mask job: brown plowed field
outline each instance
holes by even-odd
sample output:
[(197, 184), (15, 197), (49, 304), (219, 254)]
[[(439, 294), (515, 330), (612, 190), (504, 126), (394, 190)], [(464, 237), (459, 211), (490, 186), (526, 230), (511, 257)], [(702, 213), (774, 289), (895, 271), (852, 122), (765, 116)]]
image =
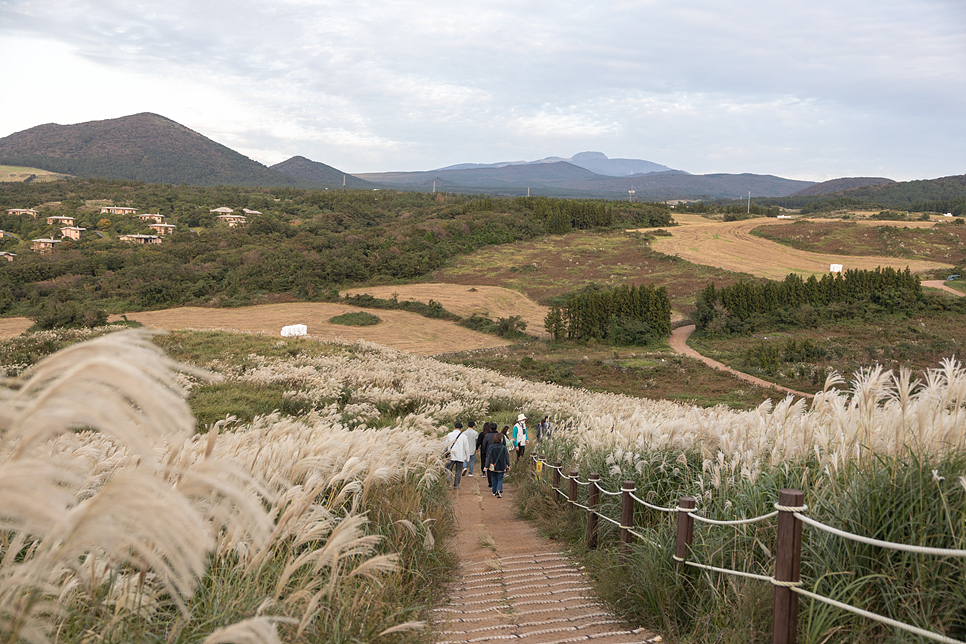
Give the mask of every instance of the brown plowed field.
[[(754, 275), (780, 281), (791, 272), (806, 275), (820, 275), (828, 272), (830, 264), (842, 264), (845, 269), (861, 269), (870, 270), (880, 266), (901, 269), (909, 267), (914, 273), (939, 268), (951, 268), (951, 264), (889, 257), (829, 255), (798, 250), (751, 235), (750, 231), (761, 226), (788, 224), (788, 219), (758, 218), (734, 222), (709, 221), (699, 215), (681, 214), (674, 218), (681, 225), (667, 229), (673, 236), (652, 240), (652, 249), (670, 255), (674, 255), (691, 262)], [(916, 227), (935, 226), (934, 222), (902, 222), (868, 221), (868, 225), (896, 225)]]
[(382, 320), (379, 324), (371, 326), (347, 326), (328, 323), (331, 317), (345, 313), (364, 310), (352, 306), (324, 303), (283, 303), (230, 309), (185, 307), (156, 311), (128, 313), (128, 319), (140, 322), (149, 328), (170, 330), (190, 328), (263, 332), (278, 335), (284, 325), (306, 324), (309, 337), (319, 338), (343, 338), (347, 340), (363, 340), (419, 355), (428, 355), (507, 345), (506, 341), (494, 336), (483, 334), (458, 326), (454, 323), (430, 319), (414, 314), (401, 311), (369, 310)]
[(400, 301), (412, 300), (427, 303), (431, 299), (440, 303), (444, 309), (463, 317), (479, 314), (494, 319), (519, 315), (527, 324), (527, 332), (540, 337), (549, 337), (544, 328), (544, 321), (549, 309), (536, 303), (519, 292), (504, 288), (492, 286), (471, 286), (456, 284), (435, 283), (389, 286), (379, 286), (353, 289), (343, 292), (342, 295), (368, 294), (381, 299), (389, 299), (395, 294)]

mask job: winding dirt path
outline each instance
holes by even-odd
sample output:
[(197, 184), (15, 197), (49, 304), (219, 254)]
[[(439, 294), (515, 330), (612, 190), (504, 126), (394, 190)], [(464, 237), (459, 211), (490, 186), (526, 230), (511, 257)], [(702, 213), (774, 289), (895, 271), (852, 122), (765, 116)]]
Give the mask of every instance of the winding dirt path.
[[(761, 226), (789, 224), (788, 219), (757, 218), (733, 222), (710, 221), (700, 216), (681, 213), (674, 216), (680, 225), (666, 228), (671, 237), (659, 237), (650, 242), (653, 249), (669, 255), (675, 255), (691, 262), (750, 274), (779, 281), (792, 272), (808, 276), (828, 273), (830, 264), (842, 264), (845, 269), (870, 269), (887, 266), (902, 270), (908, 266), (913, 273), (940, 268), (951, 268), (952, 265), (929, 261), (875, 256), (849, 256), (814, 253), (795, 249), (752, 235), (750, 231)], [(901, 225), (911, 227), (932, 227), (936, 222), (894, 222), (874, 221), (865, 223), (872, 225)]]
[(687, 345), (687, 340), (696, 328), (693, 324), (674, 329), (669, 341), (671, 348), (678, 353), (701, 361), (708, 366), (728, 373), (741, 380), (766, 388), (771, 388), (785, 393), (814, 399), (814, 395), (787, 388), (779, 385), (733, 369), (717, 361), (702, 355)]
[(450, 587), (448, 601), (434, 609), (432, 620), (439, 644), (486, 644), (521, 639), (530, 644), (565, 644), (590, 640), (603, 644), (650, 644), (663, 641), (654, 632), (629, 627), (611, 613), (593, 593), (589, 578), (581, 568), (573, 564), (556, 544), (540, 536), (533, 526), (516, 516), (512, 505), (516, 490), (512, 479), (526, 474), (512, 469), (501, 499), (493, 497), (486, 485), (486, 480), (477, 469), (473, 477), (463, 477), (459, 491), (455, 489), (457, 528), (456, 546), (461, 562), (456, 581)]
[(964, 293), (952, 288), (947, 285), (944, 280), (927, 280), (922, 282), (922, 286), (934, 288), (950, 293), (956, 296), (964, 297)]

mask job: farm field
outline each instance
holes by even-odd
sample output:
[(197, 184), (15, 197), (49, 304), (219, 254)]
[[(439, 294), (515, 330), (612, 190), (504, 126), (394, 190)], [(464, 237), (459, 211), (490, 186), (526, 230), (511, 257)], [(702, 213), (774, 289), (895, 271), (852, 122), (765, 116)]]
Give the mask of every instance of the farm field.
[(141, 323), (150, 329), (218, 329), (265, 333), (278, 336), (283, 326), (294, 324), (307, 324), (309, 336), (315, 339), (332, 339), (361, 340), (420, 355), (429, 355), (463, 350), (503, 346), (509, 343), (495, 336), (478, 333), (449, 322), (430, 319), (414, 314), (401, 311), (384, 310), (372, 311), (383, 321), (373, 326), (348, 326), (328, 323), (329, 319), (337, 315), (364, 310), (357, 307), (326, 303), (284, 303), (235, 308), (212, 308), (182, 307), (164, 310), (130, 313), (127, 318)]
[(861, 223), (849, 221), (836, 221), (804, 219), (782, 225), (761, 226), (752, 230), (752, 234), (799, 250), (826, 254), (884, 256), (932, 261), (960, 265), (966, 260), (966, 226), (942, 223), (938, 224), (927, 224), (923, 222), (884, 222), (868, 221)]
[[(787, 225), (786, 221), (769, 218), (758, 218), (732, 222), (709, 221), (699, 215), (681, 214), (674, 217), (680, 226), (668, 228), (671, 237), (657, 237), (651, 244), (655, 251), (729, 271), (741, 272), (778, 281), (790, 273), (819, 276), (828, 272), (830, 264), (843, 264), (845, 269), (871, 269), (887, 266), (902, 270), (907, 267), (915, 273), (951, 268), (954, 261), (936, 261), (879, 256), (859, 256), (825, 252), (817, 253), (788, 247), (762, 238), (751, 233), (756, 228)], [(934, 227), (934, 222), (873, 222), (877, 224), (891, 223), (914, 227)]]
[(34, 175), (33, 181), (52, 181), (70, 176), (35, 168), (0, 165), (0, 182), (22, 182)]

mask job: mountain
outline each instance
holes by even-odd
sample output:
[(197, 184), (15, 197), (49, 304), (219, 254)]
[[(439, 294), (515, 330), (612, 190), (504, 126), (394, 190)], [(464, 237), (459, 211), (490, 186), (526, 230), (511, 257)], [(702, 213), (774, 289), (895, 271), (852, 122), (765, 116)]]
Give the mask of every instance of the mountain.
[(338, 187), (344, 186), (348, 188), (377, 188), (377, 184), (355, 177), (333, 167), (320, 162), (313, 161), (302, 156), (294, 156), (280, 163), (270, 166), (271, 169), (306, 181)]
[(369, 180), (405, 189), (433, 189), (454, 192), (494, 192), (506, 194), (526, 194), (529, 189), (537, 194), (556, 196), (627, 198), (629, 190), (635, 190), (635, 198), (655, 200), (685, 197), (714, 198), (744, 198), (750, 190), (753, 196), (782, 197), (808, 186), (811, 182), (790, 180), (768, 175), (741, 174), (737, 175), (725, 174), (695, 175), (673, 170), (619, 177), (601, 175), (566, 161), (548, 163), (507, 164), (495, 167), (453, 168), (422, 172), (375, 173), (356, 175)]
[(637, 159), (610, 159), (601, 152), (581, 152), (570, 158), (550, 157), (534, 161), (517, 161), (488, 164), (476, 164), (470, 163), (448, 166), (435, 171), (452, 170), (465, 170), (495, 168), (500, 168), (512, 165), (528, 165), (567, 162), (600, 175), (620, 177), (655, 172), (663, 172), (672, 171), (672, 168), (649, 161)]
[(271, 169), (237, 152), (167, 118), (152, 113), (142, 113), (119, 118), (69, 125), (47, 124), (38, 126), (0, 138), (0, 164), (26, 166), (84, 177), (99, 177), (160, 183), (200, 185), (296, 186), (313, 187), (310, 182)]
[(889, 178), (852, 177), (850, 178), (839, 178), (819, 183), (809, 186), (788, 196), (815, 196), (838, 193), (850, 190), (872, 186), (876, 186), (897, 183)]
[(880, 204), (895, 207), (900, 207), (929, 202), (941, 202), (966, 199), (966, 175), (955, 175), (935, 179), (900, 182), (895, 182), (883, 185), (857, 188), (842, 193), (843, 196), (873, 201)]

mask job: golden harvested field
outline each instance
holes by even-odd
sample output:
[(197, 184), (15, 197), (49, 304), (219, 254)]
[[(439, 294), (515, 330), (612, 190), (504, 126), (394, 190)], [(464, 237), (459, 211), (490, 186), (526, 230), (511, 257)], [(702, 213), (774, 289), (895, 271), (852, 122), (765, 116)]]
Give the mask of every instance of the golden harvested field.
[(10, 318), (0, 318), (0, 338), (9, 338), (20, 334), (27, 330), (33, 323), (30, 319), (23, 317), (12, 317)]
[(0, 165), (0, 182), (22, 182), (34, 174), (34, 181), (51, 181), (67, 177), (70, 175), (59, 174), (36, 168)]
[(362, 340), (419, 355), (428, 355), (507, 345), (506, 341), (494, 336), (478, 333), (450, 322), (428, 319), (415, 314), (399, 311), (370, 310), (382, 320), (378, 325), (363, 327), (331, 324), (327, 321), (334, 316), (364, 309), (339, 304), (317, 303), (283, 303), (229, 309), (215, 308), (185, 307), (156, 311), (129, 313), (127, 317), (154, 329), (217, 329), (262, 332), (279, 336), (282, 326), (297, 324), (307, 324), (308, 336), (316, 338), (343, 338), (347, 340)]
[[(711, 221), (698, 215), (680, 214), (674, 218), (681, 225), (667, 229), (673, 236), (655, 239), (651, 244), (654, 250), (693, 262), (738, 272), (743, 272), (779, 281), (791, 272), (806, 276), (826, 274), (833, 263), (842, 264), (845, 269), (861, 269), (870, 270), (880, 266), (904, 269), (908, 266), (914, 273), (939, 268), (951, 268), (951, 264), (889, 257), (830, 255), (797, 250), (751, 235), (750, 230), (763, 226), (788, 224), (788, 219), (757, 218), (734, 222)], [(935, 222), (901, 222), (867, 221), (868, 225), (897, 225), (915, 227), (935, 226)]]
[[(548, 336), (544, 329), (544, 320), (550, 308), (538, 304), (521, 293), (505, 288), (490, 286), (474, 286), (457, 284), (432, 283), (389, 286), (379, 286), (351, 289), (340, 294), (343, 295), (369, 294), (379, 299), (389, 299), (395, 294), (400, 301), (410, 300), (427, 303), (431, 299), (440, 303), (445, 309), (462, 317), (468, 317), (474, 314), (484, 315), (494, 320), (503, 317), (518, 315), (527, 323), (527, 332), (541, 337)], [(382, 313), (374, 311), (378, 316)]]

